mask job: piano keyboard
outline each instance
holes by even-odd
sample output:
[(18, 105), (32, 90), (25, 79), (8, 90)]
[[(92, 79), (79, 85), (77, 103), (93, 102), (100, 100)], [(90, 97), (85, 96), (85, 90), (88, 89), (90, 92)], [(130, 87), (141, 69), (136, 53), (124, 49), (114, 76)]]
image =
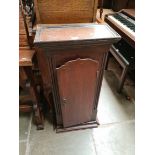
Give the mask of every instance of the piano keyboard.
[(127, 16), (121, 13), (115, 13), (117, 14), (110, 15), (109, 14), (108, 19), (112, 21), (112, 22), (116, 24), (120, 27), (126, 31), (133, 37), (135, 37), (135, 21)]
[[(125, 18), (123, 16), (126, 16), (120, 13), (120, 14), (114, 14), (113, 17), (124, 25), (126, 25), (129, 28), (135, 32), (135, 24), (134, 24), (134, 21), (128, 17)], [(121, 14), (121, 15), (120, 15)]]

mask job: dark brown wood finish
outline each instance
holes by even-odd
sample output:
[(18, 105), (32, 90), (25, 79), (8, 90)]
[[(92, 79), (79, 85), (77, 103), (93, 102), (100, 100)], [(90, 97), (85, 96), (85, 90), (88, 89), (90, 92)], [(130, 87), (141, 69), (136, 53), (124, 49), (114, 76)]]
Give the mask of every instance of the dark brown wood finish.
[[(91, 59), (82, 59), (78, 58), (78, 59), (70, 61), (69, 61), (63, 65), (58, 68), (56, 68), (57, 72), (58, 83), (60, 98), (62, 114), (64, 127), (72, 126), (75, 125), (87, 122), (91, 120), (93, 103), (94, 101), (94, 95), (96, 87), (96, 83), (98, 76), (98, 62)], [(67, 114), (69, 113), (70, 115)]]
[(127, 6), (128, 9), (135, 9), (135, 0), (129, 0)]
[(46, 97), (48, 98), (51, 93), (54, 101), (54, 110), (56, 114), (57, 129), (62, 128), (66, 131), (73, 129), (78, 129), (70, 126), (74, 126), (79, 125), (79, 128), (83, 128), (83, 122), (85, 127), (89, 121), (89, 126), (95, 127), (94, 123), (96, 123), (96, 117), (98, 100), (102, 81), (103, 73), (103, 68), (104, 64), (105, 54), (109, 49), (112, 43), (116, 42), (120, 40), (120, 36), (113, 30), (107, 25), (89, 24), (70, 24), (66, 25), (56, 26), (42, 25), (38, 26), (34, 43), (37, 53), (37, 55), (44, 85), (44, 89), (46, 90)]
[(28, 18), (25, 14), (25, 10), (24, 12), (22, 1), (20, 0), (19, 16), (19, 45), (20, 47), (24, 47), (29, 46), (31, 49), (33, 45), (31, 44), (33, 44), (32, 41), (32, 36), (30, 36), (30, 32), (29, 30), (30, 28), (28, 24)]
[(29, 39), (28, 35), (28, 31), (26, 23), (25, 18), (22, 12), (21, 7), (19, 9), (19, 47), (25, 47), (29, 46), (29, 40), (27, 39)]
[(135, 19), (135, 9), (123, 9), (120, 11), (133, 19)]
[(28, 101), (30, 100), (34, 103), (30, 105), (26, 103), (26, 105), (23, 101), (21, 97), (20, 99), (20, 104), (19, 108), (21, 112), (30, 112), (34, 111), (34, 119), (37, 126), (37, 129), (42, 129), (44, 128), (43, 123), (43, 115), (40, 108), (39, 102), (39, 98), (36, 86), (35, 87), (34, 77), (32, 71), (32, 58), (34, 54), (34, 51), (32, 50), (26, 50), (20, 49), (19, 54), (19, 64), (20, 70), (19, 68), (20, 82), (20, 86), (22, 87), (23, 91), (24, 89), (28, 91), (29, 93), (29, 98), (25, 97), (23, 99)]
[(123, 9), (127, 7), (128, 0), (112, 0), (112, 9), (115, 11), (121, 11), (119, 10)]
[[(43, 123), (43, 116), (41, 108), (39, 104), (39, 97), (35, 83), (34, 75), (32, 69), (33, 64), (32, 63), (32, 59), (35, 53), (35, 51), (31, 49), (29, 41), (28, 31), (25, 19), (24, 14), (22, 14), (21, 6), (20, 5), (19, 12), (19, 75), (20, 99), (20, 103), (19, 108), (20, 112), (34, 112), (34, 118), (33, 116), (36, 126), (37, 124), (37, 129), (42, 129), (44, 128)], [(22, 92), (25, 91), (29, 93), (29, 95), (23, 96)], [(30, 101), (31, 101), (31, 103), (27, 102)]]
[(135, 9), (135, 0), (112, 0), (112, 9), (115, 11), (119, 11), (126, 8), (131, 9)]
[(99, 4), (97, 5), (103, 8), (111, 8), (111, 6), (112, 0), (98, 0), (98, 2)]

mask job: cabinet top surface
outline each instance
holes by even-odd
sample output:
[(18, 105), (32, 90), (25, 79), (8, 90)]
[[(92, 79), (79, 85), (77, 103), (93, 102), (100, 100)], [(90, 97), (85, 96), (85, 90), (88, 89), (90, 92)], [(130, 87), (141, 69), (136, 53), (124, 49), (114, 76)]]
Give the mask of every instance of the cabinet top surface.
[(115, 39), (120, 39), (120, 35), (118, 34), (111, 28), (106, 24), (100, 24), (102, 25), (96, 24), (75, 24), (57, 25), (51, 25), (41, 24), (37, 26), (36, 36), (35, 37), (34, 44), (38, 43), (57, 42), (74, 41), (72, 42), (83, 40), (81, 41), (88, 40), (102, 40)]

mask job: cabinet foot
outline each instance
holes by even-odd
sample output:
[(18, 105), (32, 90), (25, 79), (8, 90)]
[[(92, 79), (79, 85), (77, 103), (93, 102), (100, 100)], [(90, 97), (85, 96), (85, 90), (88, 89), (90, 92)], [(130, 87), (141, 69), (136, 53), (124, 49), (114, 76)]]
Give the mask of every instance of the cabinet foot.
[(92, 128), (97, 128), (98, 126), (98, 122), (96, 121), (91, 121), (93, 122), (89, 122), (74, 126), (70, 127), (64, 128), (60, 126), (57, 126), (56, 131), (56, 133), (66, 132), (69, 131), (80, 130)]

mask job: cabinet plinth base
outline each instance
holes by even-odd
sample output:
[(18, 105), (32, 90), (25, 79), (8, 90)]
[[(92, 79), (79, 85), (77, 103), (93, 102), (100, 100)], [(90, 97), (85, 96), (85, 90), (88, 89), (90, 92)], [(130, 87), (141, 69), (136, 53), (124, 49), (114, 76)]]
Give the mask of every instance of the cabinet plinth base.
[(74, 126), (70, 127), (64, 128), (60, 126), (57, 126), (56, 129), (56, 133), (64, 132), (78, 130), (86, 129), (93, 128), (97, 128), (99, 124), (97, 121), (91, 121), (93, 122), (89, 122)]

